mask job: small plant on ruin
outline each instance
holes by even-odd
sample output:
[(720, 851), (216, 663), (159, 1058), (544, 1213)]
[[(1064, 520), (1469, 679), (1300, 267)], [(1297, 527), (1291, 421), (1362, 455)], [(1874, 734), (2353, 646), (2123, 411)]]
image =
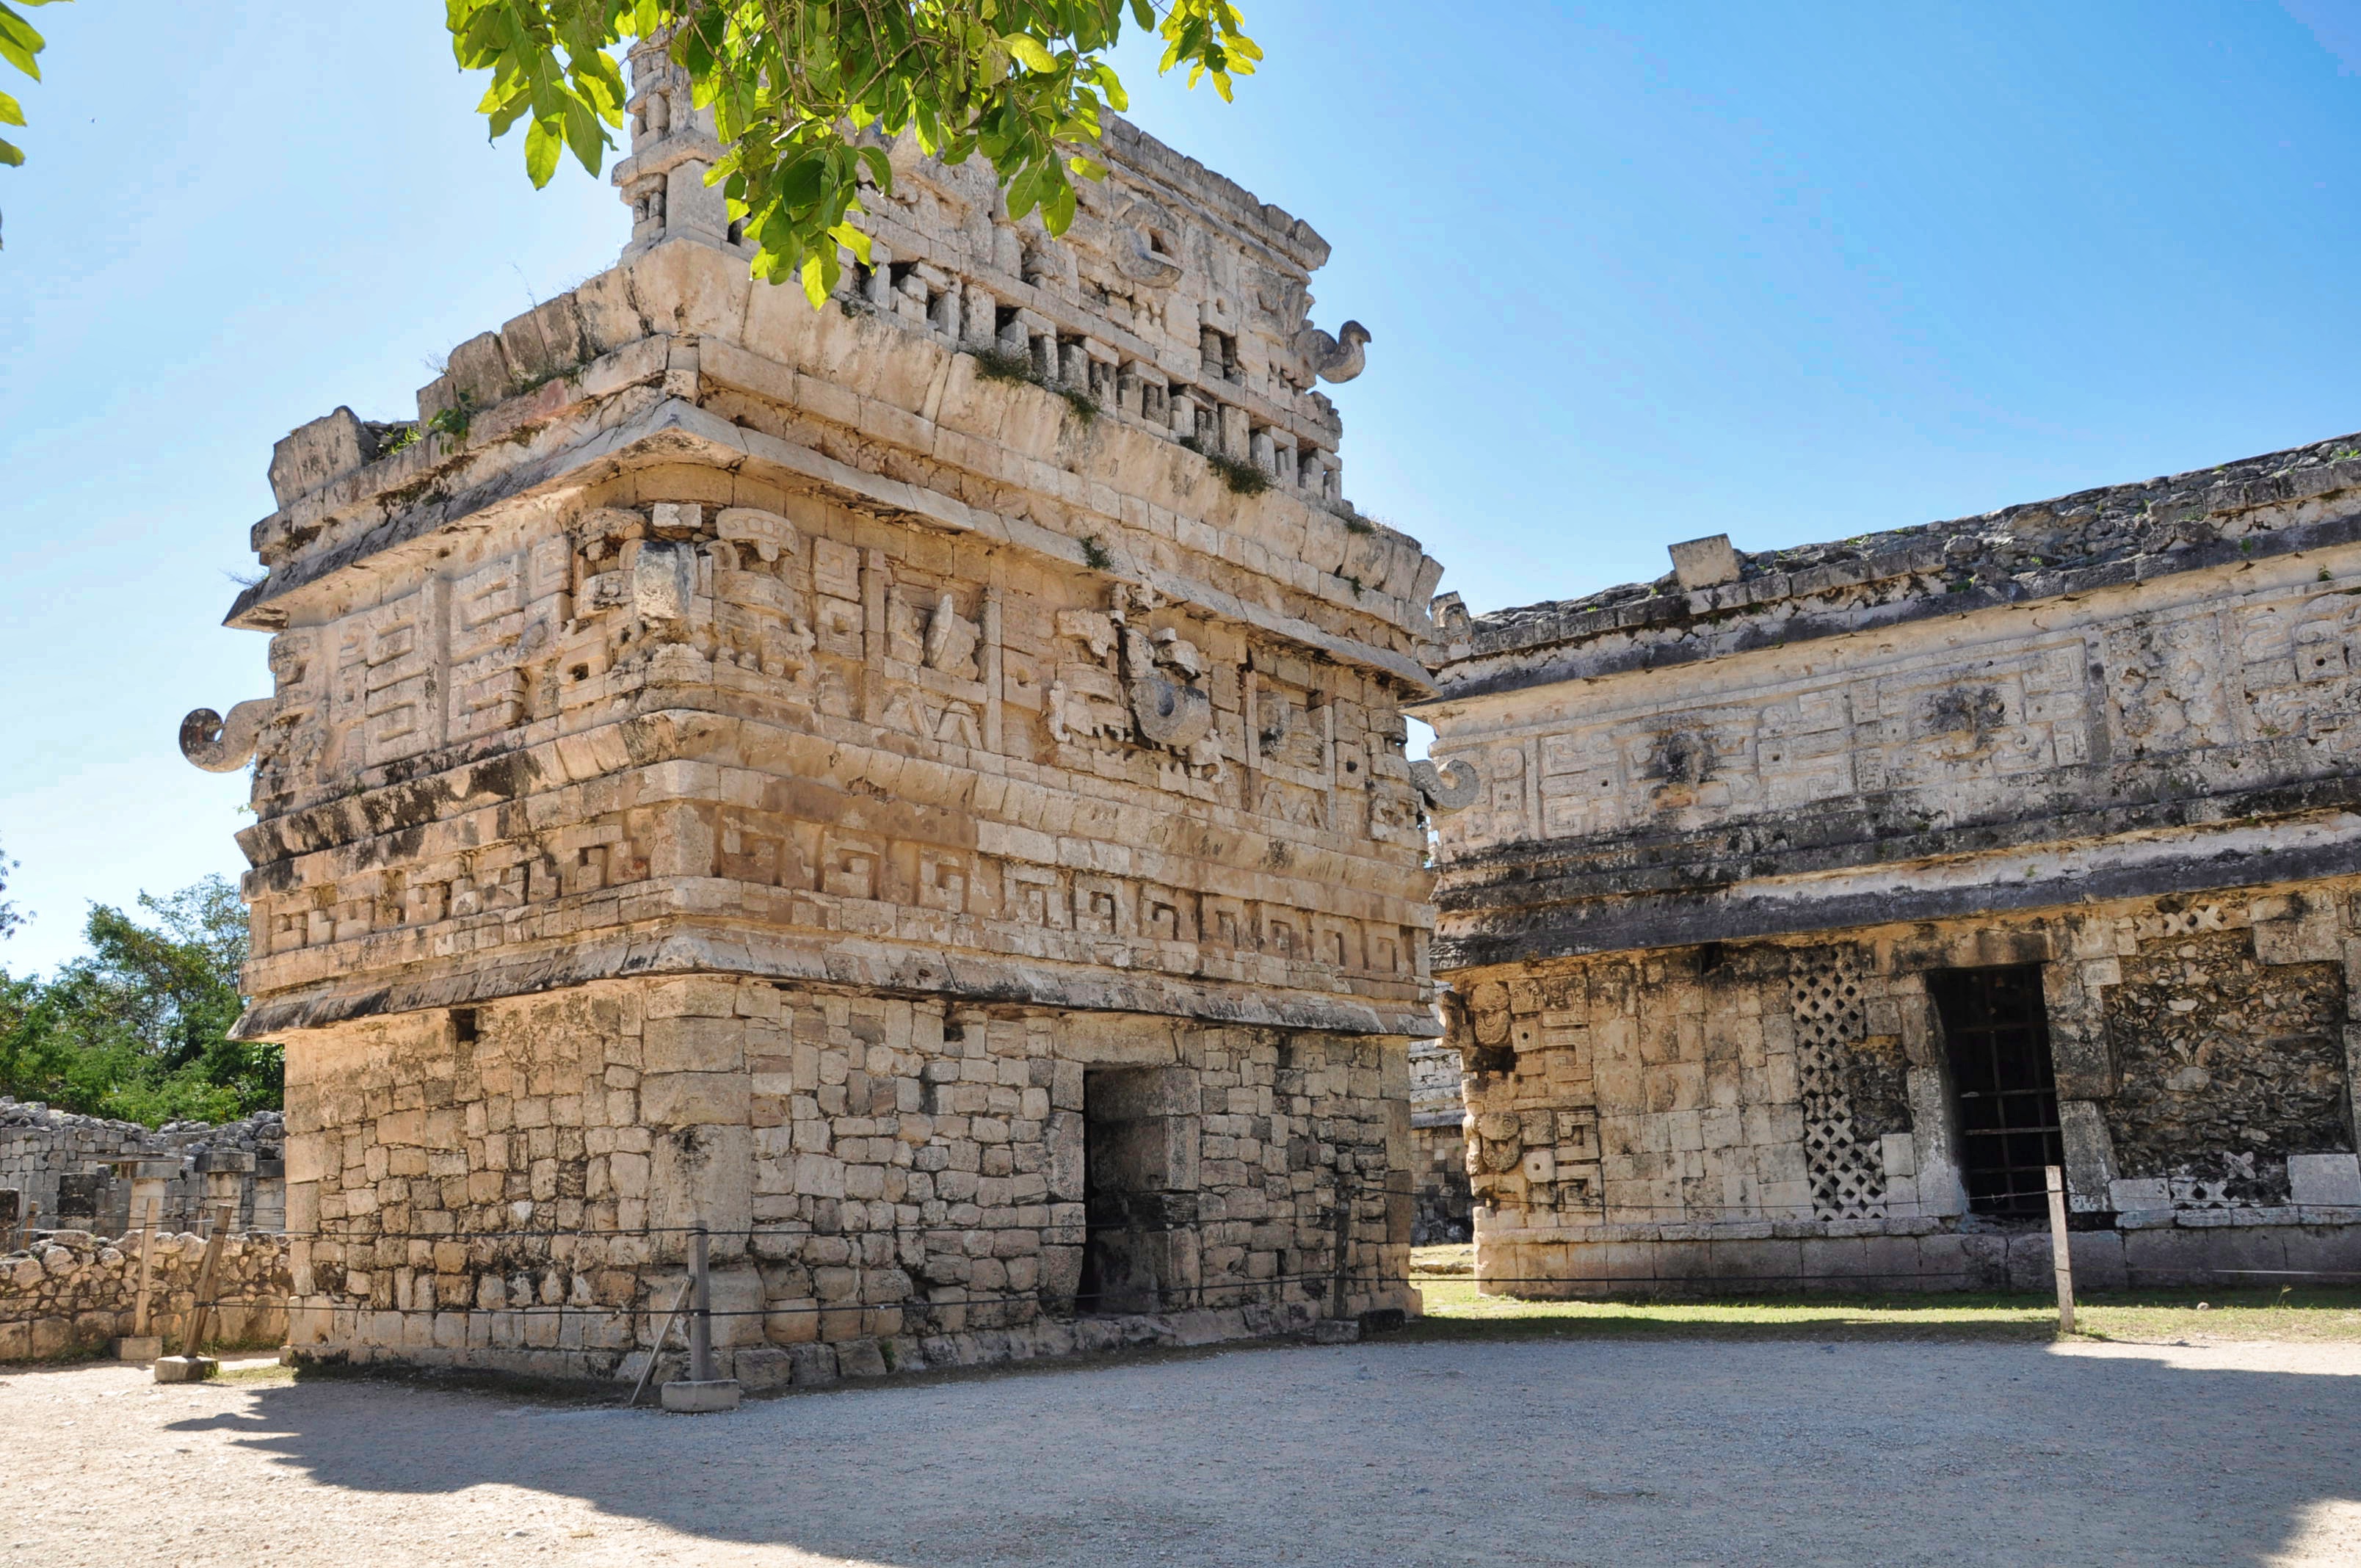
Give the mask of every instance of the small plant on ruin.
[(1356, 513), (1348, 513), (1344, 519), (1344, 526), (1348, 532), (1359, 535), (1374, 534), (1375, 525), (1370, 520)]
[(437, 411), (426, 422), (427, 427), (445, 435), (455, 443), (467, 439), (477, 403), (472, 394), (462, 390), (454, 404)]
[(1193, 436), (1181, 438), (1179, 444), (1202, 456), (1233, 493), (1248, 496), (1259, 494), (1270, 488), (1269, 475), (1258, 466), (1239, 460), (1209, 447)]
[(1036, 383), (1039, 378), (1028, 356), (994, 347), (986, 347), (971, 351), (977, 363), (979, 375), (990, 381)]
[(1055, 389), (1058, 395), (1064, 400), (1084, 426), (1092, 424), (1102, 411), (1101, 405), (1087, 392), (1076, 388), (1061, 387)]
[(401, 425), (384, 441), (379, 449), (379, 457), (390, 456), (413, 446), (422, 437), (422, 426), (412, 422)]
[(1113, 558), (1097, 535), (1083, 537), (1080, 542), (1085, 564), (1093, 570), (1104, 571), (1113, 567)]
[(929, 0), (929, 4), (841, 5), (824, 0), (715, 5), (695, 0), (447, 0), (447, 23), (458, 65), (491, 75), (479, 106), (496, 139), (522, 120), (526, 172), (536, 188), (546, 184), (567, 152), (595, 175), (624, 122), (628, 91), (612, 49), (627, 40), (660, 40), (728, 149), (706, 178), (724, 191), (729, 218), (756, 247), (751, 274), (776, 282), (796, 280), (816, 310), (835, 291), (845, 250), (869, 265), (869, 236), (854, 225), (864, 179), (890, 193), (895, 175), (884, 147), (909, 129), (924, 152), (954, 166), (981, 152), (1004, 191), (1011, 222), (1037, 211), (1050, 236), (1064, 234), (1077, 212), (1072, 177), (1103, 180), (1106, 170), (1093, 156), (1105, 112), (1128, 106), (1124, 86), (1107, 58), (1128, 23), (1164, 40), (1159, 72), (1186, 65), (1190, 86), (1208, 78), (1224, 100), (1261, 57), (1229, 0)]
[(1341, 577), (1351, 588), (1356, 600), (1364, 596), (1365, 589), (1361, 579), (1356, 575), (1345, 574)]

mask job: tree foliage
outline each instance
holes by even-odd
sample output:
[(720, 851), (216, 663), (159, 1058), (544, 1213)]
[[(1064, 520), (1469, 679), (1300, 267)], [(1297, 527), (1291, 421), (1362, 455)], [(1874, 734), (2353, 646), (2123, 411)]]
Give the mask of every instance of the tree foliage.
[(64, 965), (47, 981), (0, 975), (0, 1091), (71, 1110), (157, 1124), (171, 1119), (225, 1120), (282, 1103), (284, 1056), (280, 1047), (233, 1041), (227, 1036), (243, 1006), (238, 977), (247, 951), (246, 913), (231, 883), (216, 875), (160, 899), (142, 893), (137, 903), (154, 922), (147, 925), (118, 909), (93, 905), (85, 931), (91, 952)]
[[(51, 0), (0, 0), (0, 58), (37, 82), (41, 78), (38, 58), (47, 42), (16, 6), (42, 6)], [(17, 98), (0, 91), (0, 124), (22, 127), (27, 123)], [(23, 150), (4, 138), (0, 138), (0, 165), (19, 166), (24, 162)]]
[(758, 249), (752, 271), (774, 282), (797, 278), (816, 307), (838, 281), (840, 246), (867, 261), (867, 238), (850, 224), (863, 174), (889, 190), (893, 172), (877, 141), (914, 131), (923, 150), (956, 164), (979, 152), (994, 169), (1013, 219), (1038, 210), (1050, 234), (1063, 233), (1075, 213), (1071, 175), (1101, 178), (1105, 170), (1088, 155), (1100, 137), (1103, 112), (1127, 106), (1122, 82), (1105, 58), (1128, 21), (1165, 40), (1160, 71), (1186, 64), (1191, 86), (1208, 77), (1224, 99), (1261, 56), (1228, 0), (1165, 0), (1161, 17), (1148, 0), (445, 0), (458, 63), (492, 75), (481, 104), (495, 139), (524, 119), (526, 170), (536, 187), (547, 183), (566, 150), (595, 175), (623, 116), (625, 88), (609, 49), (626, 39), (662, 37), (690, 79), (695, 104), (711, 108), (727, 152), (708, 177), (723, 185), (730, 217)]

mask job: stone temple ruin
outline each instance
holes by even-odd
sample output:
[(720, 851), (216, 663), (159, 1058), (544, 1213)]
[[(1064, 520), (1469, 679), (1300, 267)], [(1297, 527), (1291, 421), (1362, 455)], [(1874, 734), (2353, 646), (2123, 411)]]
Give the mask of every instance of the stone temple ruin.
[(2361, 436), (2198, 472), (1810, 549), (1741, 556), (1720, 537), (1673, 547), (1675, 573), (1659, 583), (1473, 618), (1444, 598), (1436, 750), (1480, 773), (1473, 804), (1442, 822), (1436, 962), (1465, 1077), (1480, 1279), (1518, 1294), (1666, 1287), (2035, 1285), (2048, 1267), (2048, 1237), (2016, 1223), (2045, 1209), (2043, 1167), (2064, 1165), (2078, 1275), (2093, 1286), (2204, 1281), (2226, 1270), (2361, 1270), (2361, 1190), (2354, 1124), (2361, 993)]
[(664, 58), (635, 51), (632, 155), (615, 173), (634, 216), (622, 264), (455, 350), (410, 422), (366, 422), (342, 408), (280, 443), (254, 547), (268, 570), (228, 619), (271, 638), (272, 696), (189, 718), (182, 749), (203, 767), (253, 765), (247, 1036), (285, 1042), (293, 1343), (300, 1356), (450, 1360), (600, 1376), (629, 1369), (677, 1289), (688, 1227), (710, 1227), (719, 1371), (756, 1386), (1160, 1338), (1217, 1338), (1417, 1305), (1404, 1280), (1411, 1228), (1406, 1044), (1433, 1033), (1423, 794), (1447, 786), (1404, 755), (1400, 704), (1430, 694), (1432, 560), (1342, 499), (1338, 415), (1316, 384), (1358, 372), (1367, 333), (1310, 327), (1308, 281), (1329, 250), (1310, 227), (1118, 121), (1065, 241), (1007, 220), (988, 173), (893, 149), (893, 193), (868, 198), (875, 256), (818, 313), (796, 290), (754, 283), (703, 172), (719, 150)]

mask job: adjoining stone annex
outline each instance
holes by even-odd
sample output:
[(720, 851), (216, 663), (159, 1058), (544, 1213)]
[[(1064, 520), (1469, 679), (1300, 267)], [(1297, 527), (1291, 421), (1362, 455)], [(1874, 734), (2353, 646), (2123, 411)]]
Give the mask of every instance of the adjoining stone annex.
[(757, 1386), (1157, 1338), (1215, 1338), (1418, 1304), (1409, 1288), (1407, 1043), (1433, 1034), (1423, 801), (1400, 707), (1427, 694), (1434, 561), (1342, 499), (1337, 412), (1316, 385), (1358, 373), (1367, 333), (1310, 327), (1308, 280), (1329, 249), (1309, 226), (1118, 121), (1066, 241), (1010, 221), (988, 175), (892, 148), (893, 192), (865, 197), (876, 250), (825, 307), (756, 282), (703, 173), (719, 151), (667, 60), (635, 51), (632, 157), (616, 171), (635, 221), (622, 265), (456, 349), (409, 422), (369, 423), (341, 409), (282, 441), (270, 467), (279, 509), (253, 532), (267, 575), (228, 620), (270, 636), (274, 696), (189, 719), (183, 750), (215, 769), (254, 759), (248, 1035), (286, 1042), (290, 1229), (297, 1352), (629, 1376), (678, 1289), (686, 1227), (711, 1227), (720, 1372)]
[(2043, 1167), (2064, 1165), (2078, 1276), (2095, 1286), (2220, 1279), (2232, 1269), (2361, 1270), (2361, 1189), (2354, 1127), (2361, 938), (2361, 436), (2211, 469), (1803, 550), (1741, 555), (1721, 537), (1675, 546), (1665, 580), (1471, 619), (1446, 595), (1435, 751), (1479, 772), (1478, 799), (1441, 824), (1437, 970), (1465, 1073), (1479, 1276), (1493, 1289), (1545, 1296), (1606, 1289), (2038, 1286), (2048, 1266)]

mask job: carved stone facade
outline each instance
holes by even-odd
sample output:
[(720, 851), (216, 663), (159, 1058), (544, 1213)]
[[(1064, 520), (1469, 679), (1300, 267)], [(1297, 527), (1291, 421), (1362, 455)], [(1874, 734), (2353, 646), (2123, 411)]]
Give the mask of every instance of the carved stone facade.
[[(412, 425), (365, 424), (343, 410), (289, 436), (271, 467), (280, 509), (254, 530), (269, 576), (236, 602), (231, 624), (271, 634), (275, 695), (184, 728), (192, 761), (255, 768), (249, 1033), (285, 1041), (297, 1343), (304, 1354), (466, 1359), (601, 1375), (633, 1369), (675, 1287), (686, 1225), (711, 1226), (727, 1358), (753, 1383), (1022, 1354), (1133, 1338), (1265, 1332), (1332, 1313), (1407, 1307), (1408, 1041), (1433, 1034), (1421, 774), (1403, 756), (1400, 704), (1428, 693), (1433, 561), (1341, 499), (1335, 411), (1311, 387), (1360, 364), (1304, 318), (1325, 244), (1307, 226), (1118, 122), (1068, 242), (1007, 221), (986, 174), (893, 152), (894, 191), (869, 196), (876, 259), (818, 313), (795, 291), (753, 283), (701, 176), (715, 148), (658, 55), (635, 53), (634, 156), (617, 171), (635, 218), (624, 264), (455, 351)], [(1206, 454), (1260, 467), (1266, 486), (1240, 486)]]
[(1465, 1053), (1480, 1276), (1510, 1291), (1664, 1288), (2027, 1284), (2047, 1266), (2039, 1169), (2062, 1162), (2085, 1279), (2158, 1284), (2233, 1268), (2361, 1270), (2361, 1184), (2353, 1122), (2361, 990), (2361, 437), (2206, 471), (1803, 551), (1742, 556), (1718, 539), (1678, 547), (1664, 581), (1477, 619), (1445, 598), (1435, 752), (1476, 770), (1476, 800), (1442, 822), (1437, 971), (1466, 1002), (1453, 1037)]

